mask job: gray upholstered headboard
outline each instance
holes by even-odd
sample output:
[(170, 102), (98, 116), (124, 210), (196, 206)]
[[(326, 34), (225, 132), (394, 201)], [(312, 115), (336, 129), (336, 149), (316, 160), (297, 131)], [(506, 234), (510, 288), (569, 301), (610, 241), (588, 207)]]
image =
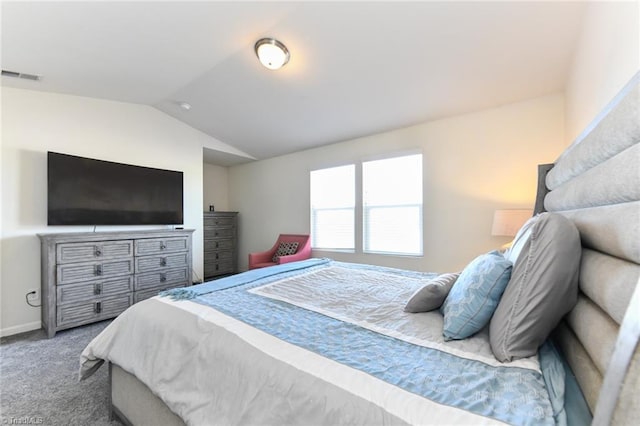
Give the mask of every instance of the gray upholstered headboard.
[[(561, 213), (573, 221), (580, 232), (583, 249), (580, 274), (580, 296), (577, 304), (558, 328), (556, 337), (581, 387), (594, 416), (594, 421), (599, 418), (605, 423), (630, 424), (640, 420), (639, 398), (637, 394), (640, 390), (640, 350), (636, 339), (631, 350), (633, 354), (629, 365), (625, 372), (623, 384), (611, 418), (599, 416), (597, 411), (606, 411), (603, 402), (598, 403), (600, 391), (607, 375), (621, 362), (619, 357), (612, 358), (616, 345), (620, 347), (619, 334), (624, 317), (627, 325), (631, 320), (625, 314), (640, 277), (640, 72), (607, 107), (586, 133), (575, 142), (562, 154), (546, 177), (546, 185), (549, 191), (544, 201), (546, 211)], [(609, 386), (613, 379), (605, 381)], [(636, 321), (640, 312), (635, 312)]]

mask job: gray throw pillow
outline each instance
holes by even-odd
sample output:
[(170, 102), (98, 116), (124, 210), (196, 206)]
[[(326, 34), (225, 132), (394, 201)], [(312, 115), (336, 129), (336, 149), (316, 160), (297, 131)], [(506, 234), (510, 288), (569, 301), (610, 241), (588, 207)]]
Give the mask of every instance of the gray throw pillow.
[(505, 362), (534, 355), (540, 346), (559, 322), (577, 303), (579, 267), (581, 256), (581, 245), (579, 233), (572, 221), (561, 215), (553, 213), (541, 213), (531, 225), (529, 238), (524, 244), (512, 271), (511, 278), (494, 314), (490, 322), (490, 344), (495, 357), (500, 361)]
[(411, 296), (404, 309), (405, 312), (413, 313), (426, 312), (439, 308), (446, 298), (460, 273), (445, 273), (431, 280), (424, 286), (418, 290)]

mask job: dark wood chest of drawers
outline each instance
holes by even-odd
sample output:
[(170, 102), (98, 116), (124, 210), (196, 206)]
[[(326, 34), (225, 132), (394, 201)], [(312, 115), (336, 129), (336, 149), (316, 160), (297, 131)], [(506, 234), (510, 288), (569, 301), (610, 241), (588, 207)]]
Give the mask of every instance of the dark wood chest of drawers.
[(49, 337), (53, 337), (57, 331), (117, 316), (132, 304), (153, 296), (165, 289), (192, 285), (192, 246), (191, 241), (193, 230), (150, 230), (146, 231), (82, 233), (40, 234), (42, 263), (42, 324)]
[(216, 278), (214, 277), (232, 274), (237, 272), (237, 212), (204, 212), (204, 271), (205, 279)]

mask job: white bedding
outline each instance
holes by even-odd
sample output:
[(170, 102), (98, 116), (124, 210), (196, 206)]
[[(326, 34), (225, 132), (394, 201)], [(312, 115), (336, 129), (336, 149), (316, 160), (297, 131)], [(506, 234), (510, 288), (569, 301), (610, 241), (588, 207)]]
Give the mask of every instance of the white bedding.
[(329, 262), (302, 267), (291, 264), (283, 268), (243, 274), (173, 293), (193, 299), (176, 301), (166, 297), (156, 297), (132, 306), (90, 343), (81, 356), (81, 377), (87, 377), (105, 360), (117, 364), (150, 388), (174, 412), (191, 425), (226, 424), (364, 424), (503, 424), (554, 424), (554, 410), (536, 357), (506, 366), (492, 360), (485, 332), (463, 342), (443, 342), (441, 314), (408, 314), (401, 311), (404, 303), (428, 274)]
[(488, 329), (483, 330), (470, 338), (445, 342), (442, 334), (443, 324), (443, 317), (437, 310), (417, 315), (405, 313), (402, 309), (413, 292), (425, 284), (424, 278), (414, 278), (378, 271), (354, 269), (339, 265), (334, 265), (321, 270), (313, 270), (307, 273), (287, 278), (249, 290), (250, 292), (289, 303), (310, 310), (421, 346), (433, 348), (462, 357), (483, 362), (491, 365), (512, 368), (526, 368), (541, 371), (537, 356), (517, 360), (507, 364), (499, 362), (492, 354), (489, 343)]
[(117, 364), (143, 382), (189, 425), (229, 424), (328, 424), (460, 424), (487, 425), (504, 423), (452, 407), (442, 405), (398, 388), (374, 377), (283, 341), (206, 306), (188, 301), (177, 301), (156, 297), (135, 305), (120, 316), (84, 350), (81, 356), (81, 377), (86, 377), (105, 360)]

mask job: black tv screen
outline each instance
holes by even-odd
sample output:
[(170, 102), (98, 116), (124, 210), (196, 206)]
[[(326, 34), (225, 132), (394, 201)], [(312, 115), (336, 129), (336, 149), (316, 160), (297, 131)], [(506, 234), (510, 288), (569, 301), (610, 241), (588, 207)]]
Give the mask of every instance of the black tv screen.
[(48, 152), (48, 225), (140, 225), (183, 224), (183, 172), (151, 168), (99, 160), (52, 152)]

